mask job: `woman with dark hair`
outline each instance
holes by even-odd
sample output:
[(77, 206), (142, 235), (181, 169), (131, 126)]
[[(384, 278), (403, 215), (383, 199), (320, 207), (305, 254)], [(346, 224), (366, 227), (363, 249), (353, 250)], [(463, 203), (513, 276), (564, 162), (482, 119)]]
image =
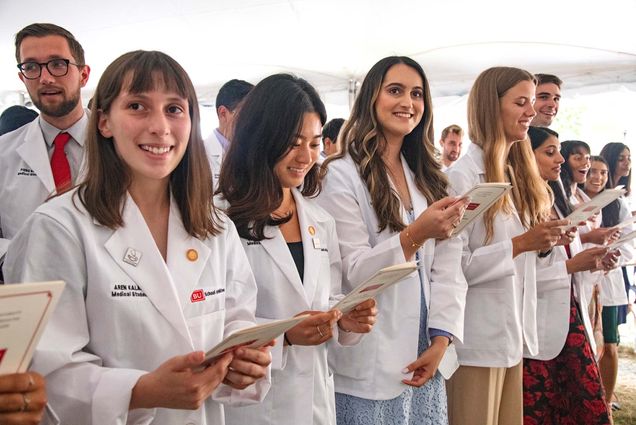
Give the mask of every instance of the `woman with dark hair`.
[[(613, 270), (605, 276), (600, 293), (600, 297), (602, 305), (603, 331), (605, 343), (603, 354), (599, 361), (603, 383), (607, 396), (608, 403), (612, 402), (618, 370), (618, 353), (617, 346), (620, 341), (618, 326), (626, 322), (629, 301), (628, 296), (629, 288), (633, 281), (634, 267), (623, 266), (634, 259), (634, 244), (625, 244), (620, 248), (621, 255), (619, 263), (620, 269)], [(606, 168), (605, 179), (605, 184), (600, 190), (607, 188), (614, 188), (619, 185), (623, 185), (626, 191), (626, 197), (631, 193), (631, 159), (629, 147), (622, 143), (608, 143), (603, 148), (596, 161), (600, 165), (603, 161)], [(602, 227), (611, 228), (631, 217), (632, 213), (625, 197), (621, 197), (604, 208), (602, 212)], [(631, 225), (622, 229), (622, 234), (626, 234), (633, 230), (635, 226)], [(594, 191), (598, 186), (586, 185), (586, 191)]]
[(447, 196), (447, 182), (435, 157), (431, 95), (427, 79), (420, 65), (408, 57), (391, 56), (381, 60), (373, 66), (365, 77), (349, 118), (341, 131), (342, 151), (326, 160), (322, 167), (326, 172), (323, 191), (318, 198), (319, 203), (335, 217), (343, 266), (343, 286), (346, 293), (369, 277), (379, 268), (420, 259), (420, 270), (377, 297), (380, 320), (373, 331), (356, 346), (349, 348), (332, 347), (330, 354), (335, 377), (337, 422), (342, 425), (401, 424), (442, 424), (447, 422), (447, 407), (443, 379), (437, 368), (446, 353), (448, 362), (443, 371), (448, 375), (456, 361), (453, 349), (447, 350), (453, 339), (463, 339), (465, 281), (461, 273), (461, 241), (456, 237), (448, 239), (463, 213), (467, 201)]
[[(556, 423), (597, 424), (609, 424), (610, 420), (600, 383), (600, 375), (593, 353), (593, 334), (587, 311), (588, 301), (584, 287), (590, 280), (588, 271), (597, 269), (608, 250), (604, 247), (595, 247), (583, 250), (577, 237), (572, 233), (554, 247), (550, 256), (537, 261), (537, 318), (538, 350), (536, 354), (524, 353), (523, 369), (524, 405), (524, 424)], [(541, 178), (549, 182), (558, 181), (564, 159), (561, 155), (558, 134), (548, 128), (530, 127), (528, 133)], [(553, 220), (563, 219), (564, 214), (554, 205), (550, 214)], [(569, 400), (567, 404), (562, 401), (562, 394), (567, 394)], [(560, 196), (564, 198), (560, 186), (556, 186)]]
[(450, 419), (451, 424), (516, 425), (523, 422), (522, 377), (522, 359), (524, 350), (535, 355), (538, 348), (536, 307), (537, 293), (535, 274), (538, 254), (546, 255), (561, 236), (560, 226), (566, 225), (566, 221), (548, 221), (551, 201), (546, 183), (540, 176), (527, 135), (528, 127), (535, 114), (532, 104), (535, 96), (535, 77), (525, 70), (509, 67), (495, 67), (484, 71), (478, 76), (470, 92), (468, 103), (469, 135), (472, 143), (467, 152), (448, 172), (453, 193), (464, 193), (476, 184), (486, 182), (510, 182), (513, 188), (461, 234), (464, 246), (462, 268), (468, 284), (465, 339), (457, 347), (460, 366), (448, 383)]
[(290, 425), (304, 424), (331, 425), (335, 423), (333, 379), (327, 362), (327, 340), (334, 346), (354, 344), (360, 340), (360, 333), (370, 332), (375, 320), (375, 300), (365, 301), (345, 316), (331, 308), (340, 294), (342, 270), (334, 220), (311, 199), (320, 192), (317, 160), (320, 152), (321, 130), (326, 118), (325, 108), (314, 88), (304, 80), (287, 74), (276, 74), (268, 77), (256, 85), (244, 101), (236, 120), (234, 137), (224, 162), (219, 182), (219, 191), (227, 204), (227, 213), (236, 225), (250, 264), (255, 274), (258, 290), (256, 316), (262, 322), (286, 318), (302, 313), (311, 315), (279, 339), (272, 352), (272, 387), (263, 402), (256, 406), (226, 409), (226, 420), (229, 425), (253, 424)]
[[(560, 174), (563, 190), (565, 194), (565, 199), (557, 195), (555, 203), (558, 209), (567, 215), (567, 210), (572, 211), (576, 205), (587, 202), (590, 200), (582, 188), (585, 183), (590, 166), (590, 148), (588, 144), (582, 141), (574, 140), (570, 140), (561, 143), (561, 154), (565, 161)], [(603, 245), (617, 236), (616, 230), (611, 228), (604, 228), (593, 226), (591, 221), (589, 224), (579, 229), (581, 243), (590, 244)], [(555, 189), (555, 196), (558, 192)]]
[(77, 188), (46, 203), (31, 216), (13, 242), (4, 267), (10, 282), (64, 280), (67, 285), (34, 355), (33, 368), (47, 377), (49, 403), (63, 423), (99, 424), (132, 423), (174, 424), (178, 423), (223, 424), (223, 408), (219, 401), (239, 403), (258, 402), (270, 384), (264, 379), (270, 360), (268, 350), (243, 347), (225, 354), (201, 371), (205, 352), (230, 333), (254, 324), (256, 286), (233, 223), (214, 210), (210, 173), (199, 128), (198, 102), (189, 76), (175, 60), (160, 52), (135, 51), (122, 55), (107, 67), (96, 88), (87, 138), (87, 176)]

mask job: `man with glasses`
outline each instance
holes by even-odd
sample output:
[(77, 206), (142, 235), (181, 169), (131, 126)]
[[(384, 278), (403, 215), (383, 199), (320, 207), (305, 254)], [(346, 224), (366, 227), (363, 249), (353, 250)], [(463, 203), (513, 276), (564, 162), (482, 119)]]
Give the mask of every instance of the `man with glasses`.
[(82, 107), (80, 89), (86, 85), (91, 69), (85, 64), (83, 48), (70, 32), (56, 25), (47, 23), (36, 23), (26, 27), (16, 34), (15, 43), (18, 75), (24, 84), (33, 103), (40, 112), (40, 116), (29, 124), (0, 137), (0, 266), (3, 261), (9, 242), (32, 212), (49, 197), (69, 189), (76, 182), (81, 170), (85, 132), (88, 121), (88, 114)]

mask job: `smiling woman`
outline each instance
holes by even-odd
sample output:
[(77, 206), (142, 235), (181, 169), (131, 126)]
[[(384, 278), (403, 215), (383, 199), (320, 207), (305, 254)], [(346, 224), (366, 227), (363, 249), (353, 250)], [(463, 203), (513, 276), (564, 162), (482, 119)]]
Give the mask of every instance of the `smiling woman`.
[[(87, 178), (77, 188), (44, 204), (32, 215), (15, 238), (5, 261), (5, 272), (10, 281), (63, 280), (68, 284), (34, 355), (33, 369), (45, 375), (50, 386), (49, 403), (63, 423), (103, 424), (132, 423), (175, 424), (190, 420), (202, 424), (223, 423), (223, 408), (219, 401), (246, 403), (259, 401), (270, 384), (264, 379), (270, 359), (268, 349), (240, 348), (224, 355), (204, 370), (199, 370), (206, 351), (231, 332), (254, 324), (256, 286), (233, 224), (215, 210), (212, 200), (212, 177), (198, 128), (199, 116), (194, 88), (184, 69), (170, 57), (160, 52), (135, 51), (122, 55), (106, 69), (95, 91), (87, 138)], [(210, 294), (202, 299), (192, 297), (192, 293)]]

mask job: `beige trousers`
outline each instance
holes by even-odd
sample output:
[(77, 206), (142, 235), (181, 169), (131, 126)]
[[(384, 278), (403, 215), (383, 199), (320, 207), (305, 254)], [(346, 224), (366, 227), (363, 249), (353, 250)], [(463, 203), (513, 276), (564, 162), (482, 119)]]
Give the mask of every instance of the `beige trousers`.
[(510, 368), (497, 368), (461, 366), (446, 384), (448, 401), (449, 425), (523, 425), (523, 413), (522, 362), (515, 366)]

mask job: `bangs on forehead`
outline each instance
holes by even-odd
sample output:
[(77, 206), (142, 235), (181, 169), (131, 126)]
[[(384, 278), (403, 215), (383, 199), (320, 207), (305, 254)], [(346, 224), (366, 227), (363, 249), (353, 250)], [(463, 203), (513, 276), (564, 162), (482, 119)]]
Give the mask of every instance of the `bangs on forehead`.
[(589, 155), (590, 153), (589, 149), (582, 145), (577, 145), (579, 146), (575, 146), (572, 150), (571, 155)]
[(176, 93), (183, 98), (188, 99), (188, 91), (183, 69), (177, 66), (163, 56), (158, 55), (144, 55), (140, 60), (135, 63), (130, 63), (130, 67), (125, 71), (126, 77), (122, 89), (130, 93), (137, 94), (165, 88), (167, 91)]

